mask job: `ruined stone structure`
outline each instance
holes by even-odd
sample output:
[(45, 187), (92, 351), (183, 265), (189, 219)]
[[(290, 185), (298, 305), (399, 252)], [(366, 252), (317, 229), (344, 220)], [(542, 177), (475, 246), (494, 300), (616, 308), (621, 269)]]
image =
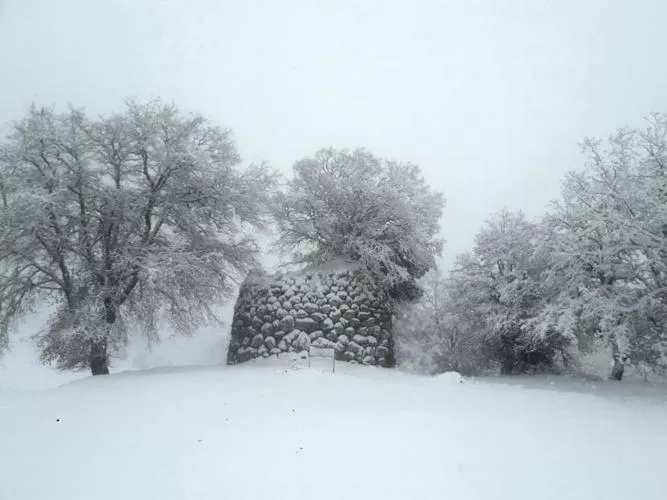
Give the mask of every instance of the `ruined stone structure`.
[(240, 363), (258, 357), (268, 357), (287, 352), (307, 350), (310, 346), (335, 348), (337, 360), (389, 367), (394, 365), (394, 349), (391, 331), (391, 315), (387, 300), (361, 271), (350, 266), (338, 265), (311, 269), (295, 273), (270, 276), (262, 273), (251, 273), (242, 285), (235, 308), (229, 349), (227, 359), (229, 364)]

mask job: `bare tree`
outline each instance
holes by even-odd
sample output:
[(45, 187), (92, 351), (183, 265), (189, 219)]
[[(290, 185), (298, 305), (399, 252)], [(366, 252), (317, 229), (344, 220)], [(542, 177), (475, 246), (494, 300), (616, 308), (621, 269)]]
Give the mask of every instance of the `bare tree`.
[(25, 119), (14, 124), (12, 133), (0, 147), (0, 189), (3, 197), (0, 218), (0, 338), (5, 340), (13, 323), (46, 299), (58, 307), (40, 338), (41, 358), (64, 369), (90, 368), (94, 375), (108, 373), (109, 356), (122, 351), (135, 324), (149, 336), (155, 336), (158, 318), (165, 316), (176, 330), (186, 333), (214, 317), (211, 307), (227, 297), (237, 276), (255, 264), (256, 246), (245, 230), (262, 226), (266, 213), (262, 191), (276, 182), (265, 166), (237, 169), (240, 159), (229, 133), (211, 124), (201, 116), (181, 113), (176, 107), (156, 100), (143, 105), (129, 100), (124, 113), (92, 119), (76, 108), (62, 114), (33, 107)]

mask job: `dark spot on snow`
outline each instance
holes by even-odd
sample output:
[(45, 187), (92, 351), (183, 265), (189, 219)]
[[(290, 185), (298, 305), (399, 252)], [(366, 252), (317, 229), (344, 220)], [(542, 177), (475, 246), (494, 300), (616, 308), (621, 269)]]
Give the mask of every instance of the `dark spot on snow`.
[(57, 417), (56, 422), (60, 422), (60, 419), (58, 418)]

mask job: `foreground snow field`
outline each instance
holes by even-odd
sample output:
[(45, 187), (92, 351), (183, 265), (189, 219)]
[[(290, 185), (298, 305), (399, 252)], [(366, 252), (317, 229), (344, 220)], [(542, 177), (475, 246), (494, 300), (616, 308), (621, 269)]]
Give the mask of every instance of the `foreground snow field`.
[(0, 500), (142, 499), (469, 499), (643, 499), (666, 499), (667, 405), (664, 391), (648, 388), (630, 393), (619, 384), (541, 380), (523, 388), (521, 382), (458, 380), (456, 376), (418, 377), (393, 371), (340, 364), (335, 374), (327, 373), (325, 364), (296, 370), (276, 360), (228, 367), (158, 369), (78, 380), (54, 389), (28, 392), (0, 391)]

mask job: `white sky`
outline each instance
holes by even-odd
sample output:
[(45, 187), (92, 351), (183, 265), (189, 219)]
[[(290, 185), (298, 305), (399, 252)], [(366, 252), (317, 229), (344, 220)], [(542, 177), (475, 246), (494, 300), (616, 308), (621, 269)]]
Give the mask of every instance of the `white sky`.
[(663, 0), (431, 0), (283, 0), (271, 1), (249, 0), (0, 0), (0, 123), (20, 117), (32, 101), (63, 106), (70, 102), (96, 112), (119, 109), (125, 96), (159, 96), (201, 113), (232, 129), (245, 162), (265, 160), (288, 173), (293, 162), (323, 146), (364, 147), (379, 155), (419, 163), (431, 185), (444, 192), (449, 202), (443, 221), (443, 235), (448, 241), (443, 260), (449, 266), (455, 254), (467, 249), (486, 215), (504, 206), (538, 216), (548, 201), (558, 195), (562, 174), (582, 164), (577, 143), (586, 135), (606, 135), (622, 125), (638, 125), (650, 111), (665, 111), (667, 37), (665, 30), (667, 3)]

